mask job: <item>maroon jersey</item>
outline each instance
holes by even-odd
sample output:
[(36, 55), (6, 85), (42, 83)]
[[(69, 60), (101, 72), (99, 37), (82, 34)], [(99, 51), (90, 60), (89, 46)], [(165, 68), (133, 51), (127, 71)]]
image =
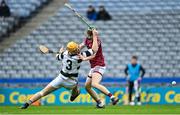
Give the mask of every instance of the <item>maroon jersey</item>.
[[(102, 51), (102, 47), (100, 39), (98, 39), (98, 47), (99, 47), (97, 52), (95, 58), (94, 58), (90, 60), (91, 68), (94, 68), (96, 66), (105, 66), (104, 56), (103, 55)], [(84, 42), (85, 46), (87, 46), (88, 49), (91, 49), (92, 47), (93, 41), (86, 38)]]

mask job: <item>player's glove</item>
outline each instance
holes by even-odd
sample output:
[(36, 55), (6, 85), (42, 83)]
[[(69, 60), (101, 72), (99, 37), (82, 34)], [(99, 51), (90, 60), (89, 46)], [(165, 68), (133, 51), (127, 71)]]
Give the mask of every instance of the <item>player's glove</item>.
[(59, 53), (63, 53), (64, 51), (64, 47), (62, 46), (59, 51)]

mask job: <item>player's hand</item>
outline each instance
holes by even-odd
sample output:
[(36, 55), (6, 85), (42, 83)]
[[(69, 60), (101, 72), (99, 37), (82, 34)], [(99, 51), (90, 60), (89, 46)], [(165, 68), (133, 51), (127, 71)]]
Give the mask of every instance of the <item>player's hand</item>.
[(64, 51), (64, 47), (61, 47), (59, 51), (59, 53), (65, 52)]
[(98, 31), (95, 29), (92, 30), (93, 35), (97, 35), (96, 36), (98, 35)]
[(83, 55), (79, 54), (78, 57), (79, 55), (79, 59), (84, 60), (85, 57)]

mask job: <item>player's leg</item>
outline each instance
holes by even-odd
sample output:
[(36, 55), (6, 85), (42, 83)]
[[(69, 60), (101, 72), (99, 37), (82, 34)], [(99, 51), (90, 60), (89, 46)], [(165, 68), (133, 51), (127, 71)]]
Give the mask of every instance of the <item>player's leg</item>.
[(44, 96), (45, 96), (59, 88), (60, 88), (64, 80), (61, 78), (61, 74), (57, 77), (47, 85), (44, 89), (39, 92), (38, 92), (29, 99), (21, 108), (21, 109), (25, 109), (34, 102), (43, 97)]
[(141, 96), (140, 92), (141, 94), (140, 82), (136, 81), (134, 82), (135, 96), (137, 100), (137, 105), (141, 105)]
[(73, 101), (79, 96), (80, 92), (80, 91), (77, 85), (72, 89), (70, 100), (71, 101)]
[(130, 81), (128, 81), (128, 98), (129, 104), (132, 100), (132, 92), (133, 88), (132, 90), (132, 85)]
[(44, 89), (39, 92), (38, 92), (29, 99), (30, 102), (31, 100), (31, 104), (32, 103), (40, 99), (40, 98), (45, 96), (56, 90), (58, 88), (55, 88), (49, 84), (50, 85), (47, 85)]
[(25, 109), (28, 108), (29, 104), (30, 105), (41, 98), (56, 90), (58, 88), (55, 88), (49, 84), (44, 88), (44, 89), (39, 92), (38, 92), (31, 97), (21, 108), (21, 109)]
[(102, 85), (100, 83), (102, 79), (102, 76), (98, 73), (93, 73), (92, 76), (92, 86), (98, 89), (103, 93), (106, 95), (109, 95), (110, 93), (108, 89)]
[(62, 76), (62, 77), (64, 80), (61, 85), (63, 87), (69, 90), (71, 90), (71, 91), (70, 101), (73, 101), (79, 96), (80, 92), (79, 88), (78, 87), (78, 82), (77, 78), (73, 77), (68, 77)]
[(92, 89), (91, 82), (92, 82), (92, 78), (90, 78), (88, 77), (85, 84), (85, 88), (86, 90), (96, 102), (100, 101), (100, 99), (96, 92)]
[(89, 77), (88, 76), (85, 84), (85, 88), (86, 90), (90, 95), (96, 102), (97, 104), (97, 108), (104, 108), (104, 104), (100, 99), (100, 98), (97, 94), (95, 90), (93, 90), (91, 85), (92, 79)]
[(128, 99), (129, 99), (129, 103), (130, 105), (134, 105), (134, 102), (132, 100), (132, 96), (133, 92), (134, 82), (128, 81), (128, 86), (129, 92), (128, 90), (129, 94)]
[(114, 98), (116, 97), (112, 95), (114, 94), (110, 93), (110, 92), (106, 87), (100, 84), (100, 83), (102, 79), (102, 75), (98, 72), (99, 73), (95, 72), (93, 73), (92, 74), (92, 83), (91, 83), (93, 87), (98, 89), (99, 90), (103, 93), (111, 98), (112, 102), (113, 105), (118, 104), (116, 103), (120, 100), (118, 98)]

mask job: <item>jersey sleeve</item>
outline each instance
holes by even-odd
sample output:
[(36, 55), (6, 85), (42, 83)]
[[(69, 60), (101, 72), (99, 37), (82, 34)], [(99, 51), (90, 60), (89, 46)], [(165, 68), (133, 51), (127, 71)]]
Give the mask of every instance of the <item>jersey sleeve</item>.
[(143, 78), (146, 72), (145, 71), (144, 67), (141, 65), (140, 66), (140, 71), (142, 71), (141, 78)]
[(124, 71), (125, 75), (128, 76), (128, 65), (127, 65)]
[(57, 55), (57, 60), (62, 60), (64, 56), (63, 53)]
[(87, 51), (81, 52), (81, 55), (85, 56), (83, 57), (88, 57), (93, 55), (94, 53), (92, 49), (88, 49)]

